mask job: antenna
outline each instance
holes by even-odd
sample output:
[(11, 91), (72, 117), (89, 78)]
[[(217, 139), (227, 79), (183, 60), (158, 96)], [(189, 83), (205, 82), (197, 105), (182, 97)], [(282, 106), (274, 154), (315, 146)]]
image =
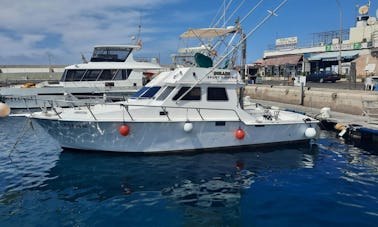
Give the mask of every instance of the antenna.
[(82, 53), (81, 52), (81, 56), (83, 63), (88, 63), (88, 61), (86, 59), (84, 54)]
[(139, 22), (137, 35), (136, 37), (134, 36), (132, 37), (132, 40), (136, 42), (134, 43), (138, 45), (140, 43), (141, 43), (140, 37), (141, 35), (141, 30), (142, 24), (141, 26), (142, 22), (142, 16), (140, 12)]

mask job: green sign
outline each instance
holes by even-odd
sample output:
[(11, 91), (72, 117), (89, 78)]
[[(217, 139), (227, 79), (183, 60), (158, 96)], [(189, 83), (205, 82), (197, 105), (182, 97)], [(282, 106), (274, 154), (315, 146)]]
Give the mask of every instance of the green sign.
[(353, 45), (353, 49), (361, 49), (362, 46), (361, 43), (354, 43)]
[(325, 51), (332, 51), (332, 45), (326, 45), (325, 47)]

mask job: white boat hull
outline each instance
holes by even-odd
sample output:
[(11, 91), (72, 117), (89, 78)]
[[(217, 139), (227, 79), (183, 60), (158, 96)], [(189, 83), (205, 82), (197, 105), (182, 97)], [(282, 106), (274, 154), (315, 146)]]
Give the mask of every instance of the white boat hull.
[[(317, 128), (316, 124), (307, 123), (283, 124), (272, 123), (266, 124), (244, 125), (238, 121), (224, 122), (226, 124), (216, 125), (216, 121), (211, 121), (191, 122), (193, 126), (192, 130), (187, 133), (184, 129), (185, 122), (108, 122), (82, 121), (73, 121), (51, 120), (31, 118), (40, 125), (54, 138), (58, 141), (63, 148), (97, 151), (126, 152), (174, 152), (186, 150), (213, 149), (282, 143), (290, 143), (308, 141), (309, 139), (305, 134), (306, 129), (310, 127)], [(119, 127), (125, 124), (129, 127), (130, 133), (126, 136), (119, 135)], [(244, 130), (246, 136), (242, 139), (236, 139), (235, 132), (239, 127)]]

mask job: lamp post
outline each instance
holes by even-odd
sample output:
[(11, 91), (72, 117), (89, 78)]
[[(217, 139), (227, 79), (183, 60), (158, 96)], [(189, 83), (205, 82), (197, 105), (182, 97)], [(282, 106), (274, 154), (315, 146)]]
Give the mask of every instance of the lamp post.
[[(339, 12), (339, 41), (338, 39), (339, 46), (338, 63), (338, 73), (341, 77), (341, 62), (342, 44), (342, 13), (342, 9), (341, 4), (339, 0), (336, 0), (338, 6)], [(349, 89), (350, 87), (351, 77), (350, 79), (349, 77)]]

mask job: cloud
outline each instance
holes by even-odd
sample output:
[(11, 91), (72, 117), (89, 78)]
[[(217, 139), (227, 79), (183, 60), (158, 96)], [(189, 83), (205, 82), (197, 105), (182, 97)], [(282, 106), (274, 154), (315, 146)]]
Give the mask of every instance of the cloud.
[[(60, 1), (38, 0), (31, 1), (27, 0), (12, 1), (4, 0), (0, 12), (0, 50), (0, 64), (46, 64), (47, 54), (48, 52), (54, 64), (67, 64), (76, 63), (80, 58), (80, 53), (84, 52), (88, 55), (94, 45), (107, 44), (126, 44), (131, 42), (131, 37), (137, 35), (141, 14), (144, 27), (142, 31), (144, 42), (157, 39), (150, 38), (163, 30), (165, 27), (146, 17), (152, 14), (156, 14), (155, 10), (159, 10), (171, 4), (178, 4), (181, 0), (115, 0), (105, 1), (101, 0), (82, 1), (72, 0)], [(156, 25), (161, 27), (148, 28), (151, 25)]]

